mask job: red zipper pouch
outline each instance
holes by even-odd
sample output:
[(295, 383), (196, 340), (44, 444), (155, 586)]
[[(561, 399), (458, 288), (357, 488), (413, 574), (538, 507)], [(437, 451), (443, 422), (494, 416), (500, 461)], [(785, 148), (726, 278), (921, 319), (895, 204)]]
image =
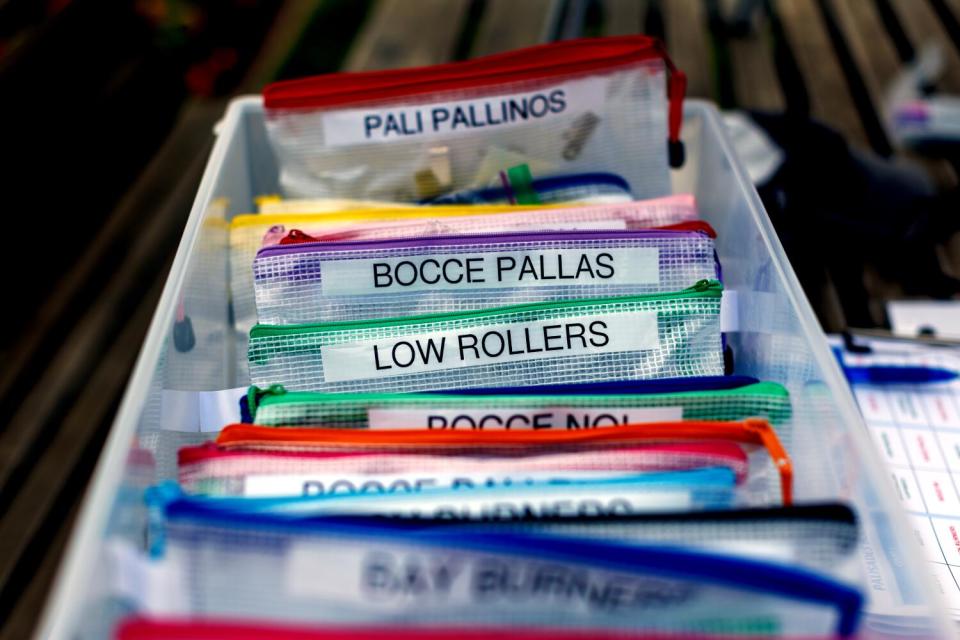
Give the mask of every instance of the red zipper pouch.
[(518, 165), (527, 165), (535, 178), (576, 174), (611, 174), (623, 178), (634, 198), (652, 198), (670, 193), (669, 165), (683, 162), (679, 139), (686, 79), (672, 64), (660, 41), (647, 36), (635, 35), (556, 42), (456, 63), (408, 69), (332, 74), (275, 83), (263, 90), (268, 132), (280, 166), (280, 183), (288, 197), (328, 197), (414, 202), (461, 190), (500, 185), (505, 171)]
[[(327, 626), (294, 626), (287, 622), (251, 622), (221, 619), (152, 619), (136, 617), (126, 619), (119, 624), (114, 635), (115, 640), (373, 640), (488, 640), (493, 637), (502, 640), (640, 640), (694, 640), (711, 638), (715, 640), (721, 637), (713, 634), (701, 636), (661, 633), (655, 634), (622, 632), (592, 629), (572, 630), (557, 628), (522, 628), (442, 627), (363, 626), (359, 627)], [(722, 636), (732, 640), (733, 636)]]
[(711, 467), (727, 467), (735, 474), (738, 482), (744, 481), (748, 471), (748, 457), (739, 444), (726, 441), (680, 441), (597, 449), (579, 449), (522, 456), (442, 450), (433, 453), (428, 445), (421, 451), (380, 452), (367, 450), (342, 452), (226, 449), (212, 443), (179, 449), (179, 484), (187, 492), (211, 495), (234, 495), (262, 497), (367, 493), (417, 493), (424, 489), (455, 488), (481, 486), (509, 486), (538, 481), (566, 481), (624, 476), (650, 472), (677, 471)]

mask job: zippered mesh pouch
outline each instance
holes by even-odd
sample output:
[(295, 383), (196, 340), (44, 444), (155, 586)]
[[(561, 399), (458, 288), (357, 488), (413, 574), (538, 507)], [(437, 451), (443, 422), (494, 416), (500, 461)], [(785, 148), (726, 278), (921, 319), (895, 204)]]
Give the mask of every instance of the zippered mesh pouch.
[(507, 531), (545, 533), (615, 542), (681, 544), (687, 547), (717, 551), (760, 559), (789, 561), (803, 567), (826, 571), (834, 576), (855, 579), (859, 536), (858, 522), (851, 508), (838, 502), (806, 505), (714, 510), (693, 512), (655, 513), (628, 515), (575, 515), (561, 514), (539, 517), (529, 516), (480, 524), (475, 524), (446, 519), (367, 517), (329, 517), (332, 521), (374, 523), (410, 531), (430, 532), (443, 529), (476, 533)]
[(520, 532), (404, 531), (389, 526), (307, 521), (274, 514), (236, 513), (209, 507), (190, 497), (170, 502), (163, 509), (165, 536), (151, 575), (162, 577), (162, 599), (149, 589), (131, 606), (142, 613), (200, 617), (225, 616), (254, 620), (273, 619), (291, 623), (412, 626), (494, 626), (508, 629), (547, 626), (573, 630), (668, 631), (679, 633), (747, 633), (753, 636), (798, 635), (851, 636), (857, 629), (863, 601), (862, 593), (825, 573), (801, 568), (789, 559), (759, 560), (732, 553), (661, 543), (617, 543), (566, 536)]
[(508, 204), (519, 202), (518, 196), (539, 203), (578, 203), (591, 204), (628, 202), (633, 200), (629, 184), (619, 175), (604, 173), (590, 173), (541, 177), (523, 181), (518, 185), (511, 185), (508, 178), (506, 186), (501, 179), (501, 185), (458, 191), (422, 201), (425, 205), (446, 204)]
[(381, 209), (414, 208), (419, 205), (399, 203), (388, 201), (364, 200), (341, 198), (284, 198), (277, 194), (266, 196), (261, 196), (255, 199), (258, 214), (274, 214), (278, 213), (293, 214), (307, 214), (330, 213), (361, 209)]
[(578, 480), (612, 477), (658, 471), (671, 471), (727, 466), (741, 482), (747, 474), (748, 460), (740, 445), (729, 442), (693, 442), (689, 443), (664, 443), (591, 451), (546, 453), (520, 457), (441, 452), (349, 452), (344, 453), (224, 450), (212, 444), (181, 449), (179, 453), (179, 484), (188, 493), (266, 497), (306, 495), (373, 494), (404, 494), (413, 496), (423, 491), (441, 488), (509, 487), (544, 481), (559, 483)]
[[(271, 513), (295, 516), (352, 515), (445, 518), (467, 521), (509, 520), (524, 514), (625, 514), (730, 508), (734, 498), (735, 474), (727, 467), (708, 467), (690, 470), (624, 474), (553, 473), (537, 478), (520, 473), (492, 478), (495, 482), (485, 483), (481, 475), (465, 474), (460, 485), (425, 487), (415, 492), (335, 492), (257, 497), (212, 496), (199, 494), (186, 495), (181, 498), (212, 509), (248, 514)], [(171, 483), (151, 488), (147, 493), (154, 507), (175, 492), (179, 496), (180, 489)]]
[(488, 310), (363, 321), (280, 326), (258, 325), (251, 330), (248, 355), (251, 383), (261, 386), (277, 383), (289, 389), (337, 392), (366, 391), (407, 392), (481, 387), (714, 375), (724, 373), (719, 319), (722, 286), (717, 281), (703, 281), (688, 289), (673, 293), (522, 305)]
[(466, 188), (489, 186), (502, 170), (525, 163), (538, 175), (602, 172), (622, 175), (635, 198), (657, 197), (670, 192), (668, 142), (678, 148), (685, 77), (674, 69), (660, 42), (644, 35), (560, 41), (457, 63), (417, 68), (329, 75), (275, 83), (264, 89), (268, 136), (279, 162), (281, 185), (287, 196), (355, 198), (410, 202)]
[(748, 480), (740, 496), (742, 504), (791, 504), (793, 492), (793, 473), (791, 461), (782, 443), (768, 422), (757, 419), (748, 419), (741, 422), (685, 421), (651, 423), (570, 431), (467, 431), (395, 430), (381, 431), (307, 428), (287, 429), (239, 424), (226, 426), (216, 438), (220, 449), (231, 451), (306, 452), (322, 453), (395, 452), (441, 453), (466, 455), (521, 456), (592, 450), (604, 450), (663, 442), (723, 442), (743, 445), (751, 452)]
[(709, 225), (694, 222), (690, 230), (572, 231), (508, 233), (347, 242), (309, 242), (261, 248), (253, 265), (258, 318), (261, 323), (288, 324), (364, 319), (474, 310), (510, 305), (594, 297), (611, 297), (680, 290), (694, 281), (719, 278), (719, 267)]
[[(317, 625), (299, 626), (279, 621), (252, 622), (232, 619), (202, 618), (198, 619), (167, 617), (158, 618), (130, 617), (120, 622), (114, 636), (116, 640), (376, 640), (488, 640), (494, 635), (501, 640), (679, 640), (675, 634), (635, 634), (598, 630), (585, 630), (573, 631), (542, 625), (535, 629), (526, 628), (456, 627), (410, 627), (354, 625), (349, 626)], [(715, 636), (684, 634), (685, 640), (707, 640)], [(726, 640), (734, 640), (729, 635)]]
[(699, 215), (692, 195), (677, 195), (662, 198), (621, 204), (566, 207), (520, 206), (469, 206), (409, 207), (402, 209), (339, 210), (326, 213), (285, 213), (236, 216), (230, 223), (230, 288), (236, 328), (245, 333), (257, 322), (252, 264), (260, 247), (278, 245), (289, 235), (323, 241), (367, 240), (383, 238), (411, 238), (442, 235), (582, 229), (635, 229), (659, 227), (695, 221)]
[(470, 396), (447, 394), (347, 393), (288, 392), (278, 385), (262, 390), (252, 387), (246, 396), (253, 423), (268, 426), (300, 426), (321, 425), (332, 428), (381, 430), (403, 428), (449, 431), (464, 430), (549, 430), (582, 429), (622, 424), (672, 420), (739, 420), (751, 417), (765, 418), (778, 427), (778, 434), (784, 437), (781, 426), (792, 413), (787, 389), (778, 383), (762, 382), (731, 389), (704, 389), (686, 392), (592, 394), (588, 391), (581, 394), (539, 392), (534, 386), (522, 394)]

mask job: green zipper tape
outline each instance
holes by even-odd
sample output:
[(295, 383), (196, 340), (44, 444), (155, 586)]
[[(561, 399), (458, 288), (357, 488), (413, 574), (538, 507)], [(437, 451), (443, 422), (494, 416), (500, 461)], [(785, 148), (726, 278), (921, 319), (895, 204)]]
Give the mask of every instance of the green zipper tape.
[(718, 280), (701, 280), (692, 286), (680, 291), (616, 297), (533, 303), (501, 307), (477, 311), (465, 311), (349, 321), (279, 325), (257, 324), (251, 328), (250, 335), (251, 339), (272, 336), (281, 336), (295, 334), (332, 332), (371, 328), (394, 327), (466, 319), (479, 319), (513, 313), (534, 312), (542, 310), (567, 309), (574, 310), (579, 307), (588, 307), (607, 304), (697, 298), (722, 298), (723, 285)]
[[(779, 427), (789, 420), (791, 412), (789, 393), (782, 385), (772, 382), (760, 382), (733, 389), (647, 394), (474, 396), (438, 394), (358, 393), (337, 394), (309, 392), (289, 392), (277, 385), (265, 390), (252, 389), (248, 396), (254, 423), (267, 426), (320, 426), (332, 428), (358, 429), (399, 427), (467, 430), (471, 429), (588, 428), (655, 419), (740, 420), (750, 417), (762, 417)], [(646, 418), (632, 409), (654, 409)]]

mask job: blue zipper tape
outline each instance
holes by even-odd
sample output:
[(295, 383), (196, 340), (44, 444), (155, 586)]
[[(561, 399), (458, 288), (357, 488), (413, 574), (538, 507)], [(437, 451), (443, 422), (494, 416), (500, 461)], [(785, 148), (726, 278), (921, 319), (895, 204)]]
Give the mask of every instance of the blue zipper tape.
[(618, 572), (653, 573), (666, 577), (713, 583), (736, 588), (835, 607), (839, 614), (837, 633), (839, 637), (851, 637), (859, 626), (864, 598), (859, 590), (816, 572), (765, 561), (665, 545), (595, 541), (582, 538), (544, 534), (504, 533), (498, 532), (470, 533), (460, 530), (451, 535), (441, 533), (425, 536), (422, 531), (407, 531), (387, 523), (368, 524), (322, 520), (289, 519), (275, 514), (229, 512), (182, 500), (175, 500), (167, 505), (166, 516), (173, 521), (183, 521), (227, 527), (245, 527), (295, 534), (321, 534), (338, 538), (409, 544), (486, 553), (496, 553), (538, 560), (569, 562)]

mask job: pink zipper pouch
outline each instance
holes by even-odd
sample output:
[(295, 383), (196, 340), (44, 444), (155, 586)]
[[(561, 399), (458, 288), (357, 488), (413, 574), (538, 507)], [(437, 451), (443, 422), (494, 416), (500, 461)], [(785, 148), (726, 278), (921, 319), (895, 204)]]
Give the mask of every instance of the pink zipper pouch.
[(710, 467), (725, 467), (733, 471), (739, 483), (745, 479), (749, 465), (747, 454), (737, 443), (719, 441), (663, 443), (603, 449), (586, 449), (534, 455), (479, 455), (459, 450), (431, 453), (364, 451), (332, 452), (226, 450), (213, 443), (184, 448), (179, 451), (179, 482), (186, 492), (217, 495), (270, 496), (388, 493), (415, 493), (427, 489), (464, 489), (550, 482), (562, 483), (652, 472), (687, 470)]
[(659, 198), (632, 202), (562, 207), (518, 207), (516, 211), (454, 216), (442, 216), (392, 221), (358, 219), (335, 224), (318, 214), (316, 223), (298, 222), (298, 228), (292, 229), (282, 224), (274, 225), (263, 235), (262, 246), (315, 241), (335, 241), (356, 240), (525, 231), (600, 230), (630, 230), (669, 226), (698, 220), (698, 207), (692, 194), (680, 194)]

